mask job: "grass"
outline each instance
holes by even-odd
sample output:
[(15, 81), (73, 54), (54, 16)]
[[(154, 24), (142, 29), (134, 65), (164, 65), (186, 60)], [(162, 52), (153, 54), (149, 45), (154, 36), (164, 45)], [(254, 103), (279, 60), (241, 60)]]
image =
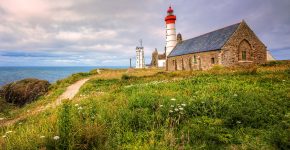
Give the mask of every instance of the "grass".
[[(167, 73), (160, 70), (136, 70), (132, 71), (120, 70), (104, 70), (100, 75), (96, 75), (81, 88), (77, 96), (71, 101), (67, 101), (58, 108), (48, 110), (36, 116), (31, 117), (12, 126), (0, 128), (0, 135), (5, 137), (0, 137), (0, 144), (3, 149), (97, 149), (290, 149), (290, 143), (290, 72), (290, 66), (288, 62), (272, 64), (250, 68), (223, 68), (217, 67), (208, 71), (178, 72)], [(65, 88), (68, 84), (64, 81), (58, 85)], [(59, 88), (51, 88), (52, 93)], [(56, 135), (61, 138), (55, 140)]]

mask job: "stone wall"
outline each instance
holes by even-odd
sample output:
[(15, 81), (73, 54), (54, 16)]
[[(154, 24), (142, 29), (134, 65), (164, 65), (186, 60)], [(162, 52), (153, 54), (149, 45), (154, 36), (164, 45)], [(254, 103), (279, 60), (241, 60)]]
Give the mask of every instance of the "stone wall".
[[(240, 25), (237, 30), (223, 47), (222, 49), (221, 56), (221, 64), (225, 66), (241, 65), (246, 64), (261, 64), (266, 63), (267, 59), (266, 54), (267, 56), (267, 52), (266, 47), (258, 38), (255, 34), (244, 21), (240, 24)], [(242, 59), (243, 52), (244, 51), (246, 59)]]
[[(212, 66), (217, 64), (225, 66), (245, 65), (252, 64), (261, 64), (266, 63), (267, 59), (267, 52), (266, 47), (258, 38), (255, 34), (244, 21), (243, 21), (235, 32), (226, 43), (221, 50), (211, 51), (185, 55), (172, 57), (168, 58), (167, 63), (167, 70), (171, 71), (180, 70), (206, 70), (211, 68)], [(194, 56), (197, 58), (195, 62)]]
[(220, 64), (220, 51), (208, 51), (210, 52), (205, 52), (192, 54), (182, 55), (183, 56), (169, 57), (167, 60), (167, 70), (171, 71), (182, 70), (205, 70), (209, 69), (214, 65)]

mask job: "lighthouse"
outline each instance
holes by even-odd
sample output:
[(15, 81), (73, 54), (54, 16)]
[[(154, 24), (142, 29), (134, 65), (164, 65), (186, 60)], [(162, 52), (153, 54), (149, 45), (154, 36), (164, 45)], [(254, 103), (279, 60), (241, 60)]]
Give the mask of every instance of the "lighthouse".
[(145, 64), (144, 53), (144, 49), (142, 45), (142, 40), (140, 40), (140, 47), (137, 46), (136, 49), (136, 68), (139, 69), (145, 68)]
[(174, 14), (174, 11), (171, 6), (170, 6), (167, 11), (167, 15), (165, 19), (166, 25), (166, 50), (165, 48), (166, 53), (166, 57), (168, 56), (176, 45), (177, 44), (176, 29), (175, 27), (176, 17)]

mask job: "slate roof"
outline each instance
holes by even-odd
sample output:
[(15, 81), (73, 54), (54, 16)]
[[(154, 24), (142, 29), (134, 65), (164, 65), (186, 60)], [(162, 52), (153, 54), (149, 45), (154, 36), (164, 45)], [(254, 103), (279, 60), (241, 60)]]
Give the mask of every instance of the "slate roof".
[(183, 41), (182, 42), (177, 44), (176, 46), (169, 55), (168, 57), (178, 56), (188, 54), (200, 52), (204, 52), (208, 51), (217, 50), (221, 49), (224, 45), (229, 39), (232, 35), (237, 29), (240, 24), (241, 23), (239, 23), (211, 32), (206, 34), (190, 39)]

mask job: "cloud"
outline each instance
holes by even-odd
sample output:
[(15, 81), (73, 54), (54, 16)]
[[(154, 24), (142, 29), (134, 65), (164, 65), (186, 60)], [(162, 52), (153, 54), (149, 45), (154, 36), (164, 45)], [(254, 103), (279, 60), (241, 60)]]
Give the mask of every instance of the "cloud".
[[(150, 63), (151, 52), (156, 48), (161, 52), (164, 50), (165, 42), (165, 27), (164, 18), (169, 4), (172, 3), (177, 17), (177, 32), (182, 33), (184, 39), (190, 38), (239, 22), (244, 18), (262, 41), (267, 45), (270, 50), (285, 47), (289, 47), (290, 35), (290, 17), (286, 14), (290, 14), (290, 4), (289, 0), (246, 0), (242, 1), (220, 0), (196, 0), (192, 1), (188, 0), (171, 1), (165, 0), (148, 0), (144, 1), (126, 0), (115, 1), (91, 0), (19, 0), (0, 0), (0, 66), (11, 65), (30, 65), (36, 63), (40, 65), (128, 65), (129, 58), (135, 58), (135, 48), (138, 44), (138, 39), (143, 39), (145, 49), (146, 63)], [(275, 51), (276, 58), (284, 58), (280, 54), (285, 52)], [(290, 59), (289, 55), (285, 54), (287, 59)]]

